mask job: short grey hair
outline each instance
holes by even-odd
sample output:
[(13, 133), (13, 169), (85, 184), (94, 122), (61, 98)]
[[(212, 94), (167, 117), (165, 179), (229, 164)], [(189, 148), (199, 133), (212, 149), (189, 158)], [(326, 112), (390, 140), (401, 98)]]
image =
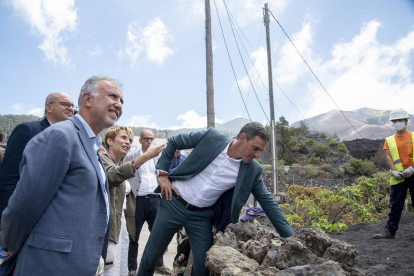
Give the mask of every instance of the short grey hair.
[(46, 115), (47, 111), (46, 108), (46, 104), (50, 103), (54, 101), (53, 94), (54, 93), (50, 93), (47, 97), (45, 101), (45, 110), (44, 114)]
[(83, 94), (87, 93), (91, 94), (92, 97), (97, 97), (99, 88), (97, 84), (101, 81), (106, 81), (110, 82), (115, 86), (120, 89), (122, 88), (122, 84), (118, 81), (112, 78), (100, 75), (95, 75), (97, 76), (93, 76), (87, 80), (83, 86), (82, 86), (78, 100), (78, 106), (80, 107), (82, 103), (82, 100)]
[(237, 139), (239, 139), (241, 135), (241, 134), (245, 134), (247, 141), (248, 141), (255, 138), (254, 137), (258, 136), (262, 139), (267, 142), (270, 140), (268, 131), (266, 129), (263, 125), (257, 122), (250, 122), (243, 126), (238, 135), (237, 134)]

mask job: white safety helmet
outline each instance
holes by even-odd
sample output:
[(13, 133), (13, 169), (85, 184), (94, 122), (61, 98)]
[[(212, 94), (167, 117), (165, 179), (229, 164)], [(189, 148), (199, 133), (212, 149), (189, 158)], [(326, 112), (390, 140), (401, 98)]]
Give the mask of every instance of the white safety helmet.
[(405, 119), (409, 119), (409, 116), (407, 111), (401, 108), (396, 108), (398, 109), (395, 109), (390, 112), (390, 116), (389, 120)]

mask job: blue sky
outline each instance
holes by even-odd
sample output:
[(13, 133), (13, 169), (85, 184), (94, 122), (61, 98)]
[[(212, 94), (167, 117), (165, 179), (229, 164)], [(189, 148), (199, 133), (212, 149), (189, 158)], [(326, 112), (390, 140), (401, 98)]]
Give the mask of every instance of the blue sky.
[[(95, 74), (102, 74), (119, 79), (124, 85), (124, 112), (118, 124), (164, 128), (206, 127), (205, 43), (204, 0), (137, 1), (119, 0), (82, 1), (68, 0), (2, 0), (0, 4), (0, 74), (1, 90), (0, 114), (30, 114), (41, 115), (47, 94), (57, 91), (66, 92), (77, 100), (80, 89), (86, 79)], [(248, 54), (254, 62), (254, 68), (240, 43), (240, 48), (258, 97), (268, 116), (269, 112), (268, 92), (261, 82), (267, 83), (267, 70), (265, 32), (262, 21), (262, 8), (267, 1), (269, 7), (341, 109), (352, 110), (364, 107), (383, 109), (405, 108), (414, 115), (414, 85), (413, 80), (414, 58), (414, 1), (403, 0), (389, 1), (348, 1), (226, 0), (228, 8), (252, 47), (242, 38)], [(337, 108), (316, 81), (272, 18), (270, 28), (274, 79), (306, 118)], [(214, 5), (211, 1), (212, 20), (216, 122), (225, 122), (239, 116), (247, 116), (231, 68)], [(222, 24), (240, 88), (252, 120), (265, 123), (266, 119), (252, 90), (233, 38), (223, 1), (216, 0)], [(277, 118), (283, 114), (291, 123), (302, 118), (274, 83), (275, 113)]]

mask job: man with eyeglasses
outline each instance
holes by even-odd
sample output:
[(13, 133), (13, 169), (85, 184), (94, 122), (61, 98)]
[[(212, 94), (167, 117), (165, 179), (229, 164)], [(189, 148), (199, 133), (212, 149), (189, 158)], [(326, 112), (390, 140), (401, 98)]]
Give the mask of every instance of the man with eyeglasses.
[[(132, 191), (136, 199), (135, 224), (127, 227), (136, 227), (136, 237), (129, 237), (130, 239), (128, 254), (128, 276), (132, 275), (135, 276), (137, 268), (138, 242), (141, 230), (144, 223), (147, 222), (151, 232), (155, 220), (160, 203), (160, 195), (153, 192), (158, 185), (158, 171), (155, 167), (159, 158), (158, 156), (149, 160), (138, 168), (136, 168), (136, 176), (130, 179)], [(148, 130), (143, 130), (140, 134), (139, 142), (142, 148), (125, 156), (124, 161), (125, 162), (131, 161), (145, 153), (155, 140), (152, 131)], [(163, 256), (161, 256), (157, 263), (155, 270), (159, 273), (170, 275), (172, 271), (163, 265)]]
[[(68, 119), (72, 117), (74, 113), (74, 107), (72, 98), (67, 94), (63, 92), (56, 92), (48, 95), (45, 102), (45, 109), (44, 118), (39, 121), (28, 122), (17, 125), (9, 137), (2, 165), (0, 168), (0, 221), (1, 219), (2, 213), (7, 206), (9, 199), (13, 193), (20, 178), (19, 170), (19, 166), (22, 159), (23, 152), (28, 142), (36, 135), (51, 125)], [(2, 272), (6, 271), (12, 271), (17, 254), (10, 258), (0, 266), (0, 275), (9, 275)]]

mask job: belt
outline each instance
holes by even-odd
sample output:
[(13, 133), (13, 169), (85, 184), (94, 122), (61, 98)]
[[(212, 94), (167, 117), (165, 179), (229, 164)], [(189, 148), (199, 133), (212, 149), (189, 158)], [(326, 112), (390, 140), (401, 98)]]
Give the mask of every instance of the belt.
[(161, 198), (160, 194), (147, 194), (149, 195), (141, 196), (136, 196), (138, 197), (145, 198), (143, 197), (148, 198)]
[(193, 211), (204, 210), (211, 209), (212, 206), (208, 207), (198, 207), (189, 203), (182, 198), (182, 197), (178, 195), (172, 190), (172, 194), (175, 199), (176, 199), (188, 209), (188, 210)]

